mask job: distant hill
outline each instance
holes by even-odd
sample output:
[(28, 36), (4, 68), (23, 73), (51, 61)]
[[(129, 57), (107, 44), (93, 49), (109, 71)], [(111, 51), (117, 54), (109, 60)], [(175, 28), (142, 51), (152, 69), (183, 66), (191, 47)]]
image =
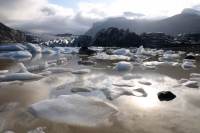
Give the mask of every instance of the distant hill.
[(98, 22), (93, 25), (92, 28), (87, 31), (86, 34), (87, 35), (94, 37), (98, 31), (102, 30), (100, 29), (105, 29), (110, 27), (114, 27), (122, 29), (129, 29), (129, 30), (138, 34), (140, 34), (146, 32), (162, 32), (167, 34), (174, 35), (181, 33), (200, 33), (200, 11), (199, 11), (192, 9), (184, 9), (182, 13), (171, 17), (160, 20), (144, 20), (138, 19), (130, 20), (122, 17), (114, 18), (110, 18), (104, 21)]
[(20, 31), (12, 29), (13, 28), (10, 28), (7, 26), (1, 23), (0, 24), (0, 42), (22, 42), (26, 41), (26, 38), (24, 33)]

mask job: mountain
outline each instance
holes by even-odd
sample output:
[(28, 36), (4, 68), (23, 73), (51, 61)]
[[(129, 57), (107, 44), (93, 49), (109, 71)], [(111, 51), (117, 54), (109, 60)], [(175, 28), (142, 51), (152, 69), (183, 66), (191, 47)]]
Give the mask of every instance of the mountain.
[(102, 29), (105, 29), (110, 27), (114, 27), (122, 29), (129, 29), (129, 30), (138, 34), (140, 34), (146, 32), (162, 32), (171, 35), (175, 35), (181, 33), (200, 33), (200, 24), (199, 26), (200, 20), (200, 11), (199, 11), (192, 9), (184, 9), (182, 13), (171, 17), (160, 20), (152, 20), (136, 19), (132, 20), (121, 17), (119, 18), (110, 18), (104, 21), (98, 22), (93, 25), (91, 29), (89, 29), (86, 33), (86, 35), (89, 35), (93, 37), (97, 34), (96, 33)]
[(0, 42), (22, 42), (26, 41), (26, 38), (24, 33), (20, 31), (12, 29), (13, 28), (10, 28), (7, 26), (1, 23), (0, 24)]

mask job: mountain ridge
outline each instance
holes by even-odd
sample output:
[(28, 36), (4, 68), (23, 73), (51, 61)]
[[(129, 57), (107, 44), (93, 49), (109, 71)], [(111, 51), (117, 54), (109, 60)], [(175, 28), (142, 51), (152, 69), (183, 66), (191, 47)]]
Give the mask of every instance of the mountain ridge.
[(146, 32), (162, 32), (171, 35), (175, 35), (181, 33), (200, 33), (200, 24), (199, 26), (200, 20), (200, 11), (192, 9), (184, 9), (182, 12), (182, 13), (175, 15), (174, 16), (159, 20), (154, 20), (136, 19), (132, 20), (124, 18), (125, 17), (108, 18), (107, 20), (95, 23), (94, 24), (91, 29), (90, 29), (84, 34), (94, 37), (95, 35), (99, 30), (111, 27), (115, 27), (121, 29), (129, 29), (129, 30), (138, 34), (140, 34)]

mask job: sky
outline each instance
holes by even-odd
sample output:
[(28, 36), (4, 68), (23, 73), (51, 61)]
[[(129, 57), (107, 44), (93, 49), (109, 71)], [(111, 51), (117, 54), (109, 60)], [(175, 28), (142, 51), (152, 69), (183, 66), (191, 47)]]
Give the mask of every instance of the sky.
[(65, 33), (82, 34), (86, 31), (91, 27), (93, 23), (103, 20), (110, 17), (115, 17), (138, 18), (146, 18), (150, 19), (155, 18), (160, 18), (172, 16), (180, 13), (185, 8), (192, 8), (200, 10), (200, 0), (0, 0), (0, 21), (7, 25), (21, 30), (39, 33)]

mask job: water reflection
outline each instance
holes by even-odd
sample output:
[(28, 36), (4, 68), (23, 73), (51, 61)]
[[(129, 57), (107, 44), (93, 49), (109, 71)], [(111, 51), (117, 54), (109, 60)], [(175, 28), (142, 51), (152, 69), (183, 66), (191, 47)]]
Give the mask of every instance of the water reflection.
[[(32, 81), (17, 85), (16, 84), (0, 87), (1, 92), (0, 95), (0, 106), (5, 105), (11, 102), (18, 102), (20, 105), (20, 112), (18, 109), (14, 109), (14, 113), (8, 117), (0, 112), (0, 120), (6, 123), (12, 122), (12, 124), (4, 125), (0, 123), (0, 131), (6, 129), (10, 129), (21, 132), (26, 132), (39, 126), (46, 126), (48, 132), (53, 133), (57, 132), (61, 133), (66, 131), (70, 133), (81, 132), (90, 132), (94, 133), (105, 132), (111, 133), (113, 132), (142, 133), (165, 132), (169, 133), (180, 132), (190, 131), (194, 133), (199, 133), (200, 129), (198, 124), (200, 120), (199, 89), (194, 90), (184, 87), (179, 84), (177, 80), (181, 78), (188, 78), (191, 72), (199, 72), (199, 64), (197, 65), (197, 69), (186, 71), (182, 70), (179, 66), (174, 67), (170, 66), (159, 66), (155, 71), (147, 70), (143, 70), (140, 65), (134, 67), (133, 71), (122, 73), (120, 73), (113, 70), (114, 62), (110, 61), (100, 62), (93, 66), (78, 65), (79, 57), (75, 55), (65, 55), (67, 62), (59, 66), (66, 68), (80, 69), (87, 68), (91, 69), (91, 73), (85, 74), (73, 74), (68, 72), (59, 74), (53, 74), (38, 81)], [(69, 126), (64, 123), (56, 123), (53, 121), (48, 121), (36, 118), (27, 112), (27, 107), (31, 104), (45, 99), (54, 98), (60, 95), (70, 95), (75, 93), (86, 96), (95, 97), (99, 98), (116, 106), (119, 108), (119, 113), (115, 116), (113, 116), (112, 126), (108, 127), (104, 126), (95, 128), (77, 127)], [(178, 96), (175, 100), (168, 102), (160, 102), (157, 96), (157, 93), (164, 90), (168, 90), (172, 91)], [(45, 56), (35, 58), (31, 61), (24, 61), (25, 65), (33, 65), (41, 63), (51, 60), (56, 60), (60, 58), (56, 55), (49, 56)], [(8, 66), (12, 66), (14, 72), (17, 68), (16, 63), (13, 63), (1, 61), (0, 69), (8, 69)], [(76, 87), (81, 89), (88, 88), (92, 89), (88, 92), (72, 92), (71, 89)], [(152, 84), (145, 84), (146, 81)], [(32, 122), (26, 122), (27, 119)], [(105, 68), (103, 69), (95, 69), (98, 68)], [(105, 89), (109, 91), (104, 92)]]

